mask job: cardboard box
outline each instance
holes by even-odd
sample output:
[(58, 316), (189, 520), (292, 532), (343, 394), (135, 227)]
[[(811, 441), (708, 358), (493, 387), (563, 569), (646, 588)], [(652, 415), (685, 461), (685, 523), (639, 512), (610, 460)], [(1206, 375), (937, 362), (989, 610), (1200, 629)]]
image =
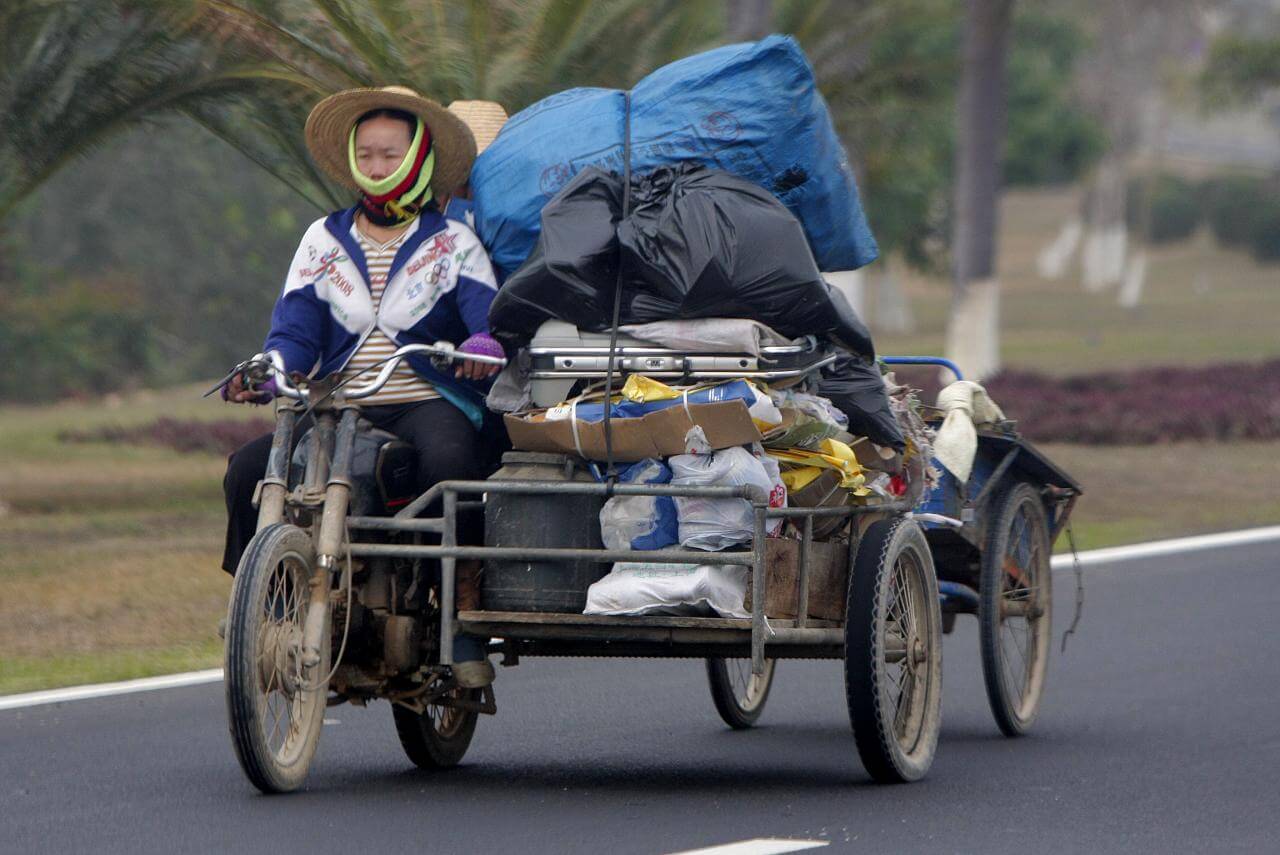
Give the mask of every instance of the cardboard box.
[[(889, 449), (881, 450), (868, 439), (864, 437), (857, 437), (849, 443), (860, 466), (867, 470), (887, 472), (891, 474), (899, 474), (902, 469), (902, 455)], [(883, 456), (884, 452), (889, 452), (888, 456)]]
[[(853, 504), (854, 496), (850, 491), (839, 487), (841, 475), (833, 470), (826, 470), (811, 482), (798, 490), (790, 491), (788, 495), (788, 505), (794, 507), (840, 507)], [(823, 539), (833, 534), (846, 525), (846, 519), (839, 517), (816, 517), (813, 523), (813, 537)], [(792, 519), (793, 524), (798, 528), (803, 522), (799, 519)]]
[[(685, 436), (692, 427), (701, 426), (712, 449), (721, 449), (761, 441), (761, 436), (742, 400), (669, 407), (635, 418), (612, 419), (612, 447), (614, 460), (626, 462), (685, 453)], [(591, 460), (606, 459), (604, 423), (565, 420), (549, 421), (541, 418), (544, 411), (505, 415), (505, 423), (514, 448), (525, 451), (576, 454)]]

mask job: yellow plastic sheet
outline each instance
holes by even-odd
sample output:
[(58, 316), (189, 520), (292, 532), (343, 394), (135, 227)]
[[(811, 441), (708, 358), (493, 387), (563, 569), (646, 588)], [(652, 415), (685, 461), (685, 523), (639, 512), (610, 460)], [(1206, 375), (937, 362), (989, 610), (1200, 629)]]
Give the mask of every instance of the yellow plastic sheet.
[(624, 384), (621, 391), (623, 398), (636, 403), (644, 403), (681, 398), (682, 392), (667, 385), (662, 382), (640, 374), (630, 374)]
[(801, 466), (782, 470), (781, 477), (789, 492), (796, 491), (802, 489), (820, 476), (825, 469), (813, 466)]
[[(782, 476), (789, 489), (800, 489), (817, 475), (806, 472), (807, 469), (816, 469), (819, 475), (822, 469), (831, 469), (841, 473), (841, 487), (856, 490), (863, 487), (865, 483), (865, 476), (851, 448), (842, 442), (828, 439), (823, 441), (824, 450), (820, 452), (797, 449), (778, 450), (770, 449), (768, 453), (787, 467)], [(798, 483), (794, 487), (786, 479), (789, 472), (799, 472), (795, 479)]]

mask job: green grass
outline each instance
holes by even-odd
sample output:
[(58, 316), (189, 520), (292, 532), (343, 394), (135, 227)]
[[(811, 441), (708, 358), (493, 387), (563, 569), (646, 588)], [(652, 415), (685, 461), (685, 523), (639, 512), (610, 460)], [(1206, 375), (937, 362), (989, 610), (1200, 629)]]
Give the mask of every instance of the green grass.
[[(1086, 447), (1051, 443), (1040, 447), (1051, 459), (1075, 477), (1086, 491), (1072, 516), (1079, 548), (1084, 549), (1276, 524), (1280, 519), (1280, 493), (1275, 486), (1280, 480), (1280, 441), (1225, 443), (1182, 443), (1144, 447)], [(1058, 543), (1058, 552), (1066, 548), (1065, 537)]]
[(222, 642), (214, 638), (207, 641), (165, 648), (71, 655), (16, 657), (0, 658), (0, 695), (21, 693), (55, 687), (127, 680), (166, 674), (219, 667), (222, 659)]
[(57, 436), (63, 431), (148, 423), (162, 416), (193, 419), (263, 418), (265, 410), (232, 407), (199, 397), (200, 386), (187, 386), (161, 391), (44, 406), (0, 406), (0, 575), (0, 694), (80, 683), (101, 682), (216, 665), (221, 651), (213, 630), (225, 607), (230, 578), (219, 568), (225, 515), (220, 483), (226, 460), (219, 454), (182, 454), (162, 448), (95, 442), (62, 443)]
[[(1075, 268), (1061, 281), (1042, 281), (1035, 272), (1035, 256), (1073, 209), (1076, 200), (1057, 191), (1012, 193), (1005, 199), (999, 262), (1001, 289), (1001, 354), (1005, 366), (1061, 374), (1078, 374), (1152, 365), (1197, 365), (1239, 361), (1257, 361), (1280, 356), (1280, 265), (1259, 265), (1243, 252), (1223, 251), (1205, 231), (1184, 243), (1154, 249), (1150, 256), (1144, 299), (1136, 310), (1119, 308), (1114, 290), (1087, 294)], [(877, 334), (878, 351), (888, 354), (943, 354), (950, 295), (947, 281), (908, 274), (903, 280), (917, 324), (912, 334)]]

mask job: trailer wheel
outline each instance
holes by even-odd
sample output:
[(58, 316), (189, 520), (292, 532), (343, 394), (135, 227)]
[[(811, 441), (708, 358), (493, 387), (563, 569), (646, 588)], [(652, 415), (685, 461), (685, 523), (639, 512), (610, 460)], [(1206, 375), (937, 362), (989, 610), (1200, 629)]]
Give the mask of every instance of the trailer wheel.
[(746, 729), (752, 727), (761, 715), (768, 698), (774, 674), (776, 659), (766, 659), (764, 674), (757, 676), (751, 673), (751, 659), (706, 658), (706, 665), (710, 691), (716, 709), (723, 721), (733, 729)]
[(871, 777), (879, 783), (901, 783), (921, 779), (932, 765), (940, 729), (942, 693), (942, 635), (938, 588), (931, 553), (919, 524), (902, 518), (873, 522), (860, 542), (851, 570), (848, 593), (845, 650), (845, 679), (848, 710), (860, 758)]
[(1036, 719), (1044, 686), (1051, 636), (1051, 581), (1048, 521), (1040, 497), (1030, 484), (1018, 483), (1003, 496), (992, 520), (982, 558), (979, 591), (980, 642), (985, 685), (991, 710), (1002, 732), (1009, 737), (1023, 735)]

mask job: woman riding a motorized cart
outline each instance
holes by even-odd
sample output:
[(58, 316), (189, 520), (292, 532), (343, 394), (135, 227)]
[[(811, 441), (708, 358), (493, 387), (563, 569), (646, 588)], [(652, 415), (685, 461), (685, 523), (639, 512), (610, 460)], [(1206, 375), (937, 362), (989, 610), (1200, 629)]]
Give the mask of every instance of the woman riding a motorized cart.
[[(274, 310), (263, 351), (276, 353), (287, 371), (319, 378), (337, 372), (344, 380), (381, 365), (400, 345), (452, 342), (460, 353), (502, 357), (502, 347), (488, 333), (488, 309), (498, 290), (494, 270), (480, 241), (466, 223), (447, 218), (440, 212), (447, 197), (466, 185), (478, 145), (470, 127), (457, 114), (403, 86), (342, 91), (323, 100), (313, 109), (306, 123), (306, 142), (316, 163), (332, 180), (359, 193), (357, 204), (313, 222), (303, 237)], [(438, 368), (426, 356), (409, 356), (380, 391), (362, 402), (362, 418), (410, 443), (416, 451), (419, 491), (442, 481), (479, 479), (500, 442), (483, 404), (484, 391), (498, 367), (463, 360), (452, 372)], [(224, 483), (229, 519), (223, 568), (233, 574), (257, 525), (252, 496), (267, 464), (272, 436), (263, 435), (231, 455)], [(494, 677), (480, 641), (460, 635), (454, 650), (456, 680), (464, 687), (486, 686)], [(276, 391), (272, 379), (253, 389), (239, 373), (223, 387), (224, 400), (239, 403), (267, 403)], [(460, 604), (477, 595), (479, 563), (459, 563)], [(462, 519), (458, 537), (463, 544), (482, 543), (481, 519)]]

